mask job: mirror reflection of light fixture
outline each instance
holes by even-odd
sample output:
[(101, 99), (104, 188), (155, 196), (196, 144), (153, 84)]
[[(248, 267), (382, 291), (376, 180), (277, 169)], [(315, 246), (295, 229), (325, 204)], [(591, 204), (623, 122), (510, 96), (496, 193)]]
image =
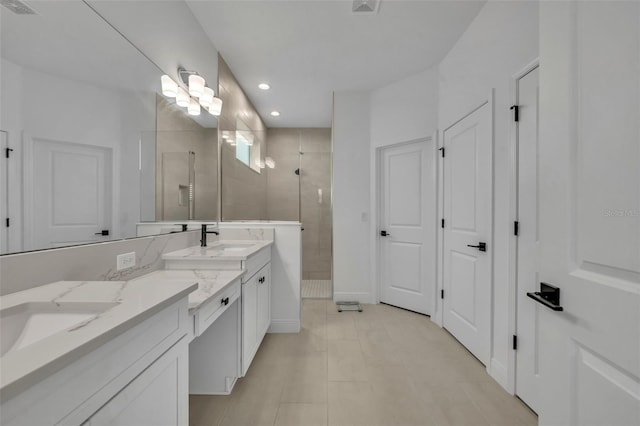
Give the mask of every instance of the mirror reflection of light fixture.
[(272, 169), (275, 168), (275, 161), (270, 157), (265, 157), (265, 161), (264, 162), (266, 166)]
[(221, 115), (223, 100), (217, 97), (213, 97), (211, 104), (208, 108), (209, 113), (210, 113), (215, 116), (219, 116)]
[(176, 105), (188, 108), (189, 115), (200, 115), (200, 105), (211, 114), (215, 116), (221, 115), (223, 101), (215, 96), (214, 90), (206, 86), (205, 79), (196, 72), (178, 68), (178, 74), (186, 87), (186, 89), (178, 84), (167, 75), (161, 77), (162, 92), (164, 96), (171, 98), (176, 97)]

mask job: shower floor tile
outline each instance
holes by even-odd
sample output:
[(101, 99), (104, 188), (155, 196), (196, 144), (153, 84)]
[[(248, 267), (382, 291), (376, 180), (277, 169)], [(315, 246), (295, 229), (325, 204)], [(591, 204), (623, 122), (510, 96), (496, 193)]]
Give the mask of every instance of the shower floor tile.
[(332, 298), (332, 291), (331, 280), (302, 280), (302, 298)]

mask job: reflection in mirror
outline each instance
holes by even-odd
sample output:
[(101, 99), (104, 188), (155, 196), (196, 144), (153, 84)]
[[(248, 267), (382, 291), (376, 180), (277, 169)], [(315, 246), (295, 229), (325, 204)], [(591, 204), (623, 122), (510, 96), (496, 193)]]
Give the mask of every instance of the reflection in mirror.
[[(3, 217), (10, 217), (10, 227), (0, 226), (0, 254), (135, 237), (137, 222), (159, 220), (156, 183), (157, 152), (169, 152), (164, 148), (156, 149), (156, 137), (174, 132), (184, 134), (184, 128), (173, 129), (158, 120), (159, 132), (156, 127), (161, 71), (141, 53), (82, 1), (29, 1), (36, 14), (20, 15), (1, 7), (0, 124), (2, 149), (11, 148), (9, 160), (0, 162), (0, 195)], [(216, 213), (209, 200), (198, 201), (198, 182), (208, 182), (201, 174), (199, 159), (211, 158), (214, 178), (204, 196), (216, 200), (217, 155), (203, 153), (186, 145), (173, 152), (195, 153), (195, 158), (187, 162), (192, 168), (185, 185), (193, 191), (175, 191), (176, 201), (194, 217), (198, 217), (199, 204)], [(207, 113), (197, 119), (201, 129), (208, 129), (210, 143), (216, 145), (216, 119)], [(190, 129), (193, 134), (205, 131)]]
[(188, 220), (217, 221), (218, 178), (217, 174), (218, 162), (217, 129), (213, 127), (203, 127), (208, 124), (202, 121), (196, 122), (181, 109), (163, 97), (158, 96), (157, 103), (158, 128), (155, 137), (151, 135), (143, 138), (151, 142), (155, 140), (155, 163), (153, 167), (142, 171), (142, 182), (149, 182), (155, 176), (155, 211), (152, 216), (146, 209), (142, 216), (142, 221), (165, 221)]

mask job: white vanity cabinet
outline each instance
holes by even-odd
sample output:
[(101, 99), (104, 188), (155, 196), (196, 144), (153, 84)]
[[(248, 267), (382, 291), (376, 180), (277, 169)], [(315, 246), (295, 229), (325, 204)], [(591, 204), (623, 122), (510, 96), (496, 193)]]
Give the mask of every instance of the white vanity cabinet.
[(246, 375), (249, 367), (269, 327), (271, 319), (271, 288), (270, 263), (268, 263), (248, 278), (242, 285), (242, 376)]
[(163, 309), (126, 331), (113, 330), (114, 337), (106, 343), (84, 354), (74, 362), (28, 388), (14, 397), (2, 403), (2, 425), (104, 425), (188, 425), (188, 309), (186, 296), (181, 300)]
[(182, 401), (183, 395), (187, 394), (186, 383), (188, 364), (188, 352), (187, 345), (176, 345), (152, 364), (86, 421), (82, 424), (87, 426), (110, 425), (127, 425), (146, 426), (169, 425), (187, 425), (186, 417), (187, 407)]

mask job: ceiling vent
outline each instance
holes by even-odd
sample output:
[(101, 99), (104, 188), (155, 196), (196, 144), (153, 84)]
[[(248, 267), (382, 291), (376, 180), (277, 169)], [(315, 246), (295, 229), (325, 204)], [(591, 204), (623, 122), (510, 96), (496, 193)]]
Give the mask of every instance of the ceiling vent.
[(352, 12), (355, 14), (375, 14), (378, 12), (379, 6), (381, 0), (354, 0), (352, 4)]
[(21, 1), (17, 0), (0, 0), (0, 5), (3, 6), (12, 12), (19, 15), (35, 15), (36, 13), (34, 9), (33, 9), (25, 3)]

